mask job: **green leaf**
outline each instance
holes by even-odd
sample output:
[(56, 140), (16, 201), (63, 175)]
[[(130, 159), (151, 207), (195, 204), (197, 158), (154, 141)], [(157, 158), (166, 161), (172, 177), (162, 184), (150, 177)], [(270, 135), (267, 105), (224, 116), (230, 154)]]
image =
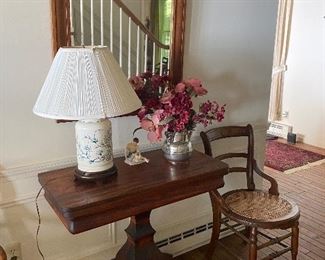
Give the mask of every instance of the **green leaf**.
[(168, 117), (163, 120), (159, 122), (159, 125), (165, 125), (172, 121), (173, 119), (174, 121), (174, 117), (170, 116)]

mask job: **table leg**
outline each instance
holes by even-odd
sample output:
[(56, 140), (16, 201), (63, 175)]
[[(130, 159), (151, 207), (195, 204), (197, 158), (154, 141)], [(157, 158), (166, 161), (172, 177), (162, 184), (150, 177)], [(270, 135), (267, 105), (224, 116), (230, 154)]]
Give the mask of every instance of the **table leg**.
[(152, 260), (168, 260), (173, 259), (171, 255), (160, 252), (158, 248), (155, 244), (153, 238), (155, 231), (150, 224), (150, 216), (151, 210), (132, 217), (129, 225), (126, 230), (125, 230), (128, 236), (127, 240), (117, 254), (115, 260)]

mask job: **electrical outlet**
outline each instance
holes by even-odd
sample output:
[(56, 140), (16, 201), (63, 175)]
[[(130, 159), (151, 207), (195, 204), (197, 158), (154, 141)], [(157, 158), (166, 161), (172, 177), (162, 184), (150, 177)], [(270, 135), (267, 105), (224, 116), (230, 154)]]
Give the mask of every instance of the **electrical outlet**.
[(22, 260), (21, 247), (20, 243), (19, 242), (15, 242), (10, 244), (9, 243), (6, 247), (5, 245), (5, 249), (7, 256), (7, 260)]

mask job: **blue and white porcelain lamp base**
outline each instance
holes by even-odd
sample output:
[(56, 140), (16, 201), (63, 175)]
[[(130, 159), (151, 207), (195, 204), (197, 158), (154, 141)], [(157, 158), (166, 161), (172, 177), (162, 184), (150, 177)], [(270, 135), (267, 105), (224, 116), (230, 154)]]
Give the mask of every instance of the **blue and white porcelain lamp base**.
[(78, 164), (78, 168), (75, 173), (75, 178), (83, 180), (92, 180), (104, 179), (117, 173), (117, 170), (113, 162), (112, 137), (112, 131), (110, 119), (99, 119), (97, 120), (81, 120), (77, 122), (75, 127), (76, 135), (77, 160)]

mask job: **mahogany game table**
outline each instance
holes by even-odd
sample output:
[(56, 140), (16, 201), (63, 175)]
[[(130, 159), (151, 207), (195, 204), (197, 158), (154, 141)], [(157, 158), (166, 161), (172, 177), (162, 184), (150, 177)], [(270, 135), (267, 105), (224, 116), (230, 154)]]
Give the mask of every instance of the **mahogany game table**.
[(73, 235), (85, 231), (129, 217), (132, 218), (126, 232), (128, 236), (127, 240), (117, 254), (115, 259), (136, 259), (140, 260), (153, 259), (172, 259), (170, 255), (161, 253), (155, 244), (153, 239), (155, 231), (150, 224), (150, 213), (153, 209), (219, 188), (224, 185), (223, 176), (228, 173), (228, 165), (197, 151), (193, 151), (191, 159), (187, 162), (174, 165), (170, 163), (164, 158), (161, 149), (142, 154), (151, 161), (147, 164), (131, 166), (124, 163), (124, 158), (113, 159), (119, 173), (110, 177), (106, 183), (100, 182), (80, 182), (74, 180), (74, 168), (69, 168), (42, 173), (38, 175), (39, 181), (44, 188), (46, 199), (66, 227)]

